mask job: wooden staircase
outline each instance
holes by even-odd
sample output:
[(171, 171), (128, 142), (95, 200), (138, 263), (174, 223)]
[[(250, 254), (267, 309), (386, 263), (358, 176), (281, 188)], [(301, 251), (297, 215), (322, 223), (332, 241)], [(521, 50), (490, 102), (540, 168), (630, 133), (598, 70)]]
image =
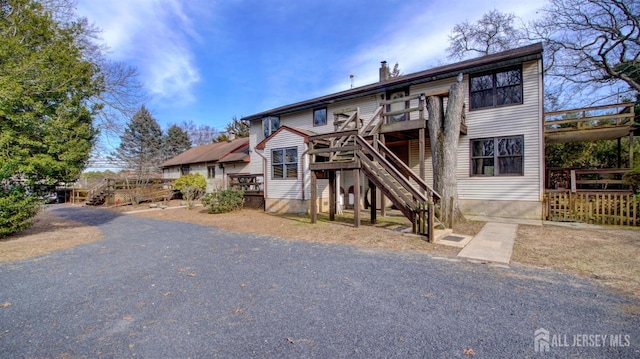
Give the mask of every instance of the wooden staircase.
[(94, 206), (99, 205), (103, 205), (107, 200), (113, 193), (113, 180), (109, 179), (105, 179), (105, 180), (99, 183), (88, 191), (88, 195), (85, 205), (90, 205)]
[(350, 109), (351, 114), (337, 113), (342, 119), (335, 118), (335, 132), (310, 137), (311, 170), (332, 171), (346, 169), (360, 170), (395, 206), (407, 218), (413, 223), (413, 233), (425, 235), (432, 241), (434, 224), (437, 220), (435, 216), (435, 206), (440, 200), (440, 195), (436, 192), (421, 178), (416, 174), (387, 147), (379, 139), (379, 133), (384, 121), (384, 106), (380, 106), (369, 119), (365, 121), (360, 118), (358, 109)]

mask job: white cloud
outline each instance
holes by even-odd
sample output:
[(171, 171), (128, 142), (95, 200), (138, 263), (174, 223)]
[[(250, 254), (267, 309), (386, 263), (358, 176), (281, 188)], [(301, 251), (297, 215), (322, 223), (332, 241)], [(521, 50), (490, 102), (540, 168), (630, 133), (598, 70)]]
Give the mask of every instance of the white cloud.
[[(392, 68), (397, 61), (403, 74), (407, 74), (438, 66), (440, 62), (445, 61), (448, 44), (448, 36), (451, 30), (456, 24), (467, 20), (471, 22), (478, 20), (483, 14), (494, 9), (507, 13), (512, 13), (526, 21), (535, 17), (536, 11), (541, 5), (534, 1), (526, 2), (507, 0), (483, 0), (475, 1), (471, 7), (467, 0), (426, 2), (420, 1), (411, 2), (397, 11), (391, 20), (379, 32), (368, 39), (369, 43), (362, 46), (344, 62), (346, 70), (355, 75), (354, 87), (370, 84), (378, 81), (378, 70), (380, 61), (387, 61)], [(331, 93), (347, 89), (351, 86), (347, 79), (339, 82), (328, 89), (323, 93)]]
[(192, 23), (187, 15), (183, 3), (178, 0), (116, 0), (108, 1), (96, 0), (79, 0), (79, 14), (87, 17), (103, 30), (102, 37), (109, 49), (110, 55), (114, 60), (123, 61), (136, 66), (149, 93), (165, 101), (180, 103), (191, 102), (194, 98), (193, 87), (200, 79), (193, 49), (188, 42), (199, 39)]

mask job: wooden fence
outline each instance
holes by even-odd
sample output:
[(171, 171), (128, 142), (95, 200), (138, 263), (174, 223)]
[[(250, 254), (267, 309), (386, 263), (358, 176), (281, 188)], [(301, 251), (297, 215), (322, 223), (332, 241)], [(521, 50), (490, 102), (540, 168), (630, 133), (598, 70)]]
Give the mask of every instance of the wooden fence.
[(569, 191), (550, 191), (545, 194), (544, 216), (547, 220), (556, 221), (570, 221), (597, 224), (640, 226), (640, 201), (636, 195), (627, 192), (623, 193), (580, 192), (572, 193)]

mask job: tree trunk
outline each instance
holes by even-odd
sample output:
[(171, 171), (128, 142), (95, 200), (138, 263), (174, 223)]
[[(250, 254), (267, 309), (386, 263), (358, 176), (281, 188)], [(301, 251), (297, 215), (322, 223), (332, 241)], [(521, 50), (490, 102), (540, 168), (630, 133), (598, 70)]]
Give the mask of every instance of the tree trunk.
[(463, 219), (458, 203), (457, 179), (456, 175), (458, 146), (464, 105), (465, 87), (464, 82), (457, 82), (450, 87), (446, 115), (443, 109), (443, 98), (439, 96), (431, 96), (427, 98), (428, 120), (428, 128), (431, 146), (434, 181), (434, 188), (442, 197), (440, 203), (440, 220), (448, 227), (452, 226), (454, 220)]

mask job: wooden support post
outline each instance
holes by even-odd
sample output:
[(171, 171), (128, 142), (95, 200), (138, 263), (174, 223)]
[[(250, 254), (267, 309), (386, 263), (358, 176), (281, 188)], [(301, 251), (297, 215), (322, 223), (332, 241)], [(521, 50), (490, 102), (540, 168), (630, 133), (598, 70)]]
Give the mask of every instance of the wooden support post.
[(311, 223), (317, 223), (317, 176), (316, 171), (311, 171), (311, 187), (310, 192), (311, 219)]
[(618, 138), (617, 141), (617, 167), (620, 168), (621, 168), (621, 138)]
[(360, 224), (360, 192), (361, 188), (360, 183), (360, 169), (353, 169), (354, 191), (354, 226), (357, 228)]
[(329, 217), (330, 221), (335, 221), (336, 205), (336, 171), (331, 170), (328, 174), (329, 186)]
[(426, 148), (425, 141), (425, 129), (420, 127), (419, 132), (419, 177), (423, 180), (425, 180), (426, 173), (425, 166), (425, 152)]
[(634, 136), (633, 132), (630, 132), (629, 135), (629, 168), (632, 169), (634, 168)]
[(369, 180), (370, 195), (371, 193), (370, 204), (370, 218), (371, 224), (375, 225), (377, 222), (377, 217), (376, 219), (377, 211), (377, 189), (374, 183), (370, 181)]
[(435, 241), (434, 223), (435, 211), (434, 203), (430, 201), (428, 203), (428, 218), (427, 222), (428, 230), (428, 240), (430, 243), (434, 243)]
[[(381, 217), (385, 217), (386, 215), (386, 198), (383, 193), (380, 192), (380, 201), (381, 205), (380, 210), (380, 215)], [(380, 143), (384, 145), (385, 143), (385, 135), (383, 134), (381, 134), (379, 138)], [(384, 153), (382, 156), (385, 157)]]

